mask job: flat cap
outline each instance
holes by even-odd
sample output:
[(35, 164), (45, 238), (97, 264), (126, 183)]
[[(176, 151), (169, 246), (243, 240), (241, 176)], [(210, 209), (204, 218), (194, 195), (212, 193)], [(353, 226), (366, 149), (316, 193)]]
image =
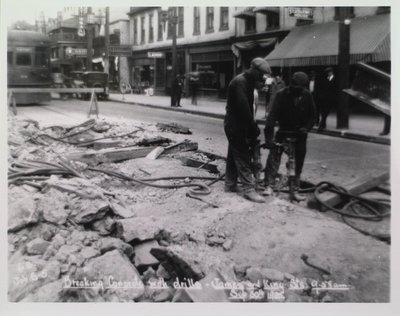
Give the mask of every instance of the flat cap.
[(271, 69), (268, 62), (265, 59), (258, 57), (252, 60), (249, 67), (257, 69), (264, 73), (271, 74)]
[(300, 86), (304, 87), (307, 87), (309, 83), (309, 78), (307, 74), (303, 72), (295, 72), (292, 77), (293, 86), (294, 85)]

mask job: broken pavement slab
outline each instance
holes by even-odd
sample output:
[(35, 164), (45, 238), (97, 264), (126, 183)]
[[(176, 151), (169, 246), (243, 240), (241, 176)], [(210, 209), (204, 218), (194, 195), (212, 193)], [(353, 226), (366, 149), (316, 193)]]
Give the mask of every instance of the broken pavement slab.
[(157, 258), (171, 277), (173, 279), (177, 278), (182, 281), (189, 280), (197, 281), (203, 278), (204, 274), (200, 266), (196, 261), (195, 258), (189, 257), (182, 249), (174, 248), (175, 249), (161, 247), (151, 249), (150, 253), (156, 258)]
[(155, 239), (162, 232), (163, 228), (162, 223), (155, 218), (151, 217), (132, 217), (132, 218), (117, 220), (116, 223), (116, 237), (120, 238), (126, 242), (137, 241), (142, 241)]
[(192, 167), (200, 169), (204, 169), (207, 170), (212, 173), (217, 174), (219, 173), (217, 166), (209, 162), (204, 162), (190, 158), (186, 157), (180, 157), (180, 161), (181, 160), (183, 165), (185, 166)]
[(80, 280), (86, 277), (88, 280), (97, 281), (97, 284), (103, 285), (104, 289), (102, 295), (105, 301), (113, 301), (115, 295), (120, 302), (130, 302), (140, 297), (144, 292), (144, 286), (139, 273), (134, 266), (124, 254), (117, 250), (113, 250), (108, 252), (101, 256), (90, 260), (82, 269), (78, 275)]
[(120, 162), (126, 160), (146, 157), (155, 147), (127, 147), (120, 149), (105, 149), (97, 151), (84, 151), (72, 153), (68, 154), (66, 158), (69, 160), (73, 160), (83, 162), (93, 166), (102, 163), (109, 163)]
[(9, 205), (8, 230), (9, 232), (14, 231), (20, 230), (28, 225), (38, 223), (39, 221), (39, 213), (37, 210), (37, 201), (31, 196), (28, 196), (16, 201)]
[(150, 252), (152, 248), (156, 248), (159, 247), (158, 241), (152, 240), (134, 246), (134, 251), (135, 255), (134, 259), (135, 265), (138, 269), (143, 269), (143, 268), (156, 266), (160, 263)]

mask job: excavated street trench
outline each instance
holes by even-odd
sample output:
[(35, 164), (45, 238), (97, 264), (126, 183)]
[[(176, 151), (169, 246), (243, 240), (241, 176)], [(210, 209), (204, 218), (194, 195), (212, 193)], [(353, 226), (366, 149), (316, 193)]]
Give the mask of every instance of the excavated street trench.
[[(307, 208), (305, 203), (291, 204), (284, 193), (269, 197), (266, 204), (255, 204), (234, 193), (224, 193), (222, 181), (212, 183), (209, 194), (196, 190), (196, 183), (209, 184), (224, 172), (225, 161), (181, 145), (184, 139), (196, 144), (196, 136), (167, 131), (156, 125), (124, 120), (100, 120), (87, 122), (80, 127), (41, 125), (36, 122), (8, 116), (9, 167), (8, 222), (9, 301), (38, 302), (121, 302), (215, 301), (222, 302), (388, 302), (390, 290), (390, 245), (359, 233), (333, 216)], [(164, 137), (163, 147), (170, 146), (176, 150), (166, 151), (155, 160), (145, 156), (153, 149), (136, 145)], [(116, 161), (103, 153), (133, 146), (143, 149), (138, 157)], [(201, 162), (196, 167), (183, 165), (189, 158)], [(314, 268), (304, 262), (305, 255), (309, 263), (324, 270)], [(111, 137), (94, 143), (93, 139)], [(142, 184), (131, 179), (146, 180)]]

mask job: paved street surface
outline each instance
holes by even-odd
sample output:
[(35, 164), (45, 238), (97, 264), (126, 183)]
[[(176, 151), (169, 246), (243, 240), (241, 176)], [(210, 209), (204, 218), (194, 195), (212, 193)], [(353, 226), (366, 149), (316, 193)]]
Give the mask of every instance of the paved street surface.
[[(339, 137), (332, 137), (320, 134), (309, 133), (308, 151), (304, 171), (304, 179), (315, 184), (323, 180), (341, 183), (345, 183), (368, 172), (374, 173), (390, 169), (390, 146), (346, 139)], [(99, 102), (100, 117), (105, 118), (109, 117), (130, 119), (154, 123), (160, 122), (164, 123), (171, 122), (177, 122), (190, 128), (199, 140), (200, 149), (211, 152), (220, 156), (226, 156), (227, 143), (224, 133), (222, 119), (213, 118), (189, 114), (178, 111), (168, 111), (131, 104), (125, 104), (109, 101), (107, 102)], [(48, 122), (50, 116), (50, 122), (60, 122), (74, 124), (86, 120), (90, 102), (74, 100), (67, 101), (53, 100), (51, 105), (30, 106), (18, 107), (18, 115), (44, 122)], [(266, 161), (267, 151), (263, 150), (263, 163)], [(165, 97), (159, 100), (169, 100)], [(376, 124), (372, 125), (377, 129)]]

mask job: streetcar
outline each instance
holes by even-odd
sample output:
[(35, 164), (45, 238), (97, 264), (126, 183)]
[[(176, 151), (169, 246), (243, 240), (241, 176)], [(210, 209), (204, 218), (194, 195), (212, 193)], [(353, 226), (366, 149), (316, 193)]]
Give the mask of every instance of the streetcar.
[[(24, 30), (8, 30), (8, 37), (7, 55), (8, 65), (7, 69), (8, 75), (8, 88), (47, 88), (51, 87), (52, 83), (50, 63), (50, 40), (48, 36), (37, 32)], [(51, 93), (37, 92), (39, 93), (15, 93), (15, 99), (17, 104), (22, 104), (45, 103), (51, 100)]]

